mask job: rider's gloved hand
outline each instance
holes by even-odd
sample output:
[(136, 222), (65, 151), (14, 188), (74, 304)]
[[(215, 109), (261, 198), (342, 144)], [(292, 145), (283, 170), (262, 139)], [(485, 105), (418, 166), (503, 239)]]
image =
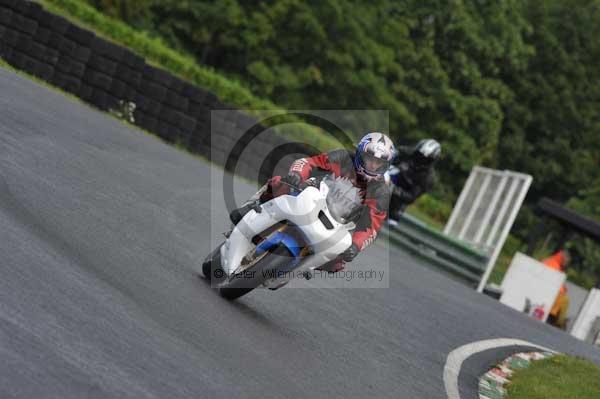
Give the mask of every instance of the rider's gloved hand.
[(299, 188), (303, 180), (300, 174), (293, 172), (282, 178), (282, 181), (294, 187)]
[(303, 182), (305, 186), (309, 187), (307, 186), (317, 187), (317, 179), (313, 177), (311, 177), (309, 178)]
[(359, 252), (358, 247), (354, 244), (352, 244), (347, 250), (343, 252), (341, 256), (344, 261), (346, 262), (350, 262), (357, 256)]

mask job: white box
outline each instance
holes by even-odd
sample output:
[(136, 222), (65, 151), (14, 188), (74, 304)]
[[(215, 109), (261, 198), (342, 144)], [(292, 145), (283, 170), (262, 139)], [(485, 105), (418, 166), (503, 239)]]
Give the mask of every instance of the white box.
[(521, 312), (526, 311), (526, 306), (529, 300), (530, 309), (526, 313), (539, 320), (545, 322), (559, 292), (561, 286), (564, 282), (566, 278), (565, 274), (556, 270), (549, 268), (542, 263), (518, 251), (513, 258), (510, 266), (504, 278), (501, 286), (504, 291), (499, 301)]

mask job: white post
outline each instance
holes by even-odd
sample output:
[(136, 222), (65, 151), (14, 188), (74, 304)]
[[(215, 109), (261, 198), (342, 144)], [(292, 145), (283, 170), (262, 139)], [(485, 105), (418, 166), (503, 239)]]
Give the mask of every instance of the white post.
[(475, 199), (475, 200), (470, 209), (466, 220), (462, 227), (458, 237), (459, 240), (463, 240), (466, 233), (472, 222), (474, 216), (476, 212), (479, 208), (479, 206), (491, 179), (491, 175), (487, 174), (484, 179), (483, 185), (480, 188)]
[[(489, 261), (484, 274), (481, 279), (477, 289), (478, 292), (482, 292), (487, 282), (500, 252), (508, 235), (520, 208), (524, 200), (532, 181), (532, 176), (526, 176), (518, 198), (511, 211), (509, 218), (502, 231), (500, 239), (494, 249), (492, 256)], [(506, 200), (505, 204), (509, 202)]]
[(600, 289), (592, 289), (589, 293), (583, 306), (580, 310), (571, 329), (570, 334), (575, 337), (581, 340), (586, 340), (593, 322), (596, 317), (600, 317)]
[(507, 174), (506, 173), (502, 175), (500, 183), (495, 192), (491, 202), (486, 212), (482, 221), (475, 237), (474, 242), (479, 244), (485, 230), (487, 228), (492, 215), (495, 209), (501, 194), (508, 180)]
[(454, 207), (449, 220), (446, 225), (443, 232), (447, 235), (449, 234), (457, 218), (469, 192), (472, 185), (475, 179), (475, 176), (479, 167), (475, 166), (472, 170), (458, 199)]
[(498, 214), (491, 231), (486, 241), (486, 246), (492, 246), (493, 241), (500, 226), (508, 209), (508, 207), (513, 196), (519, 183), (519, 179), (514, 179), (512, 182), (508, 192), (505, 198), (501, 208)]

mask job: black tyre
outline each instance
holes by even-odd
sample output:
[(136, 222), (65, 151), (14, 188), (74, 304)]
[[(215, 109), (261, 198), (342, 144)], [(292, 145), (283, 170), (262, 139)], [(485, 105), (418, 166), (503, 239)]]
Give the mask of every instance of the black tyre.
[(162, 86), (164, 90), (163, 97), (159, 100), (163, 101), (162, 100), (166, 94), (166, 90), (169, 86), (173, 78), (170, 73), (162, 69), (151, 66), (146, 64), (143, 71), (144, 79), (158, 85)]
[(93, 32), (89, 31), (78, 26), (73, 24), (71, 24), (66, 32), (66, 36), (70, 39), (85, 47), (89, 47), (92, 41), (96, 36)]
[(48, 18), (40, 19), (40, 25), (45, 26), (62, 37), (65, 35), (71, 24), (66, 18), (57, 15), (51, 14)]
[(115, 75), (118, 66), (117, 62), (111, 60), (97, 54), (92, 53), (88, 62), (88, 66), (93, 69), (111, 77)]
[(154, 116), (143, 112), (135, 112), (136, 124), (149, 131), (154, 131), (158, 122), (157, 119), (153, 117)]
[(83, 63), (87, 63), (89, 60), (91, 55), (91, 51), (89, 48), (82, 46), (77, 46), (72, 52), (68, 54), (78, 61)]
[(150, 82), (144, 82), (140, 84), (140, 92), (151, 99), (159, 103), (165, 99), (167, 89), (160, 85)]
[(259, 261), (252, 267), (239, 275), (229, 277), (227, 282), (220, 287), (219, 292), (225, 299), (234, 300), (248, 293), (270, 278), (271, 273), (291, 261), (291, 256), (289, 250), (283, 246), (278, 246), (269, 254)]
[(98, 37), (96, 37), (91, 41), (90, 47), (93, 53), (103, 56), (117, 62), (121, 62), (125, 56), (126, 50), (116, 45)]
[(196, 120), (184, 114), (180, 114), (181, 116), (179, 120), (177, 122), (178, 127), (179, 127), (187, 134), (191, 134), (194, 130), (196, 126)]
[[(210, 281), (215, 273), (217, 278), (221, 274), (225, 275), (221, 267), (221, 260), (220, 249), (223, 244), (221, 244), (206, 257), (202, 265), (202, 272), (205, 278)], [(221, 272), (217, 272), (218, 269)], [(213, 269), (213, 264), (214, 266), (214, 272)]]
[(84, 72), (83, 80), (88, 84), (96, 88), (105, 89), (105, 90), (109, 89), (112, 83), (112, 78), (102, 73), (88, 69)]
[(13, 12), (11, 10), (4, 8), (0, 8), (0, 25), (5, 26), (9, 26), (11, 22), (13, 16)]
[(63, 54), (69, 55), (74, 53), (77, 48), (77, 44), (73, 41), (66, 38), (63, 38), (58, 41), (58, 50)]

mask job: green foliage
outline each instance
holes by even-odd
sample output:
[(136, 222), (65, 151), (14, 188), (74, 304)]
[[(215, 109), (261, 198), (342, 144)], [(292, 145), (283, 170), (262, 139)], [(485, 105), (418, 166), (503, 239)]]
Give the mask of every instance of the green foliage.
[(580, 271), (576, 269), (567, 269), (567, 276), (568, 280), (579, 286), (588, 290), (594, 288), (598, 282), (597, 277), (594, 276), (585, 271)]
[(501, 284), (504, 277), (516, 252), (519, 251), (524, 252), (525, 248), (525, 244), (519, 239), (513, 235), (509, 235), (499, 255), (494, 268), (488, 282), (492, 283)]
[(449, 217), (452, 209), (448, 203), (440, 201), (428, 194), (424, 194), (412, 205), (408, 209), (409, 213), (415, 214), (417, 216), (424, 218), (424, 214), (430, 220), (429, 223), (441, 229), (442, 229)]
[[(569, 270), (569, 279), (579, 284), (588, 288), (595, 286), (600, 279), (600, 243), (594, 241), (589, 238), (578, 236), (569, 242), (570, 251), (575, 253), (575, 258), (580, 262), (574, 262), (573, 269)], [(587, 189), (580, 191), (578, 197), (573, 197), (567, 204), (568, 207), (593, 220), (600, 223), (600, 177)]]
[(535, 181), (531, 192), (533, 198), (545, 195), (559, 201), (565, 201), (582, 189), (589, 187), (590, 182), (599, 176), (600, 147), (600, 126), (598, 119), (600, 110), (595, 102), (600, 96), (600, 72), (595, 64), (599, 55), (600, 45), (598, 39), (600, 32), (600, 2), (596, 1), (527, 1), (526, 15), (533, 29), (527, 40), (534, 44), (536, 53), (529, 61), (525, 73), (507, 76), (518, 101), (512, 102), (507, 109), (508, 118), (504, 122), (506, 138), (499, 147), (500, 158), (503, 164), (533, 174)]

